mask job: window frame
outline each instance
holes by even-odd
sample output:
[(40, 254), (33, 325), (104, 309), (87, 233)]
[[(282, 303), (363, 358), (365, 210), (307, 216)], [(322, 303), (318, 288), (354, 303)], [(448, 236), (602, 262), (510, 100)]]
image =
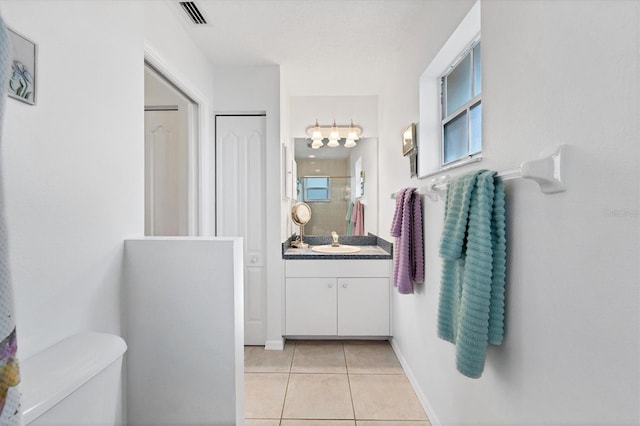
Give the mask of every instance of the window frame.
[[(303, 176), (303, 200), (306, 202), (331, 202), (331, 176)], [(326, 188), (327, 194), (327, 198), (323, 199), (308, 199), (307, 195), (309, 189), (320, 189), (325, 190)], [(308, 186), (307, 183), (309, 178), (314, 179), (320, 178), (322, 179), (326, 179), (327, 185), (325, 186)]]
[[(482, 153), (483, 141), (481, 138), (481, 149), (475, 152), (471, 152), (470, 128), (471, 124), (471, 110), (482, 103), (482, 89), (477, 95), (473, 96), (475, 83), (474, 74), (475, 65), (474, 56), (474, 50), (477, 45), (481, 44), (481, 38), (479, 35), (462, 51), (440, 77), (439, 81), (440, 91), (440, 131), (441, 135), (440, 142), (440, 168), (444, 169), (464, 164), (472, 160), (482, 158)], [(472, 97), (466, 102), (451, 113), (447, 115), (447, 98), (448, 76), (453, 73), (457, 66), (465, 60), (469, 56), (470, 61), (469, 74), (470, 72), (471, 92)], [(445, 126), (466, 113), (467, 118), (466, 123), (466, 142), (467, 146), (466, 155), (445, 163)]]
[(484, 154), (443, 167), (440, 162), (442, 147), (440, 99), (441, 92), (440, 77), (447, 72), (450, 66), (473, 41), (481, 38), (481, 0), (477, 0), (457, 26), (420, 76), (419, 81), (419, 122), (417, 126), (418, 176), (420, 180), (442, 175), (443, 172), (455, 169), (476, 162), (482, 161), (489, 142), (484, 131)]

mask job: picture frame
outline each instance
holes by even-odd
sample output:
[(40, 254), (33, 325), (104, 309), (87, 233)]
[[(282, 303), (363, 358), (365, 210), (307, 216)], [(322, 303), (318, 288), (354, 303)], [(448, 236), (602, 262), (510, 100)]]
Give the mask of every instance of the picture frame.
[(36, 105), (37, 97), (37, 59), (38, 47), (36, 43), (19, 33), (7, 27), (9, 39), (9, 42), (12, 49), (11, 66), (11, 71), (8, 94), (11, 98), (24, 102), (30, 105)]
[(416, 141), (416, 123), (412, 123), (402, 132), (402, 148), (403, 156), (407, 156), (416, 150), (417, 146)]

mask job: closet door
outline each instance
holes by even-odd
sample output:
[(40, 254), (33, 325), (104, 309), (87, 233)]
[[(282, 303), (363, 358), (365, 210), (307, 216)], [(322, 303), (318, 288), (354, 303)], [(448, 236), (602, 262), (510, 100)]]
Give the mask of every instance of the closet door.
[(245, 345), (264, 345), (266, 340), (266, 306), (265, 251), (265, 164), (266, 120), (265, 116), (216, 116), (217, 192), (217, 236), (243, 236), (244, 246)]

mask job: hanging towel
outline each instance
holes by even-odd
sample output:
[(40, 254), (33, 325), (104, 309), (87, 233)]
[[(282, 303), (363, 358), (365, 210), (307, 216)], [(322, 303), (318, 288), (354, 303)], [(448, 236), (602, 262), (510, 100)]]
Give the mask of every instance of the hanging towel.
[(420, 196), (415, 192), (416, 188), (405, 188), (396, 193), (396, 208), (390, 233), (396, 240), (393, 280), (394, 286), (398, 288), (398, 293), (407, 294), (413, 293), (413, 285), (424, 281), (424, 255), (422, 213), (422, 204)]
[(498, 345), (502, 343), (504, 331), (504, 295), (506, 264), (505, 202), (503, 184), (492, 171), (480, 170), (452, 180), (447, 188), (444, 227), (440, 247), (440, 255), (443, 259), (443, 263), (438, 320), (438, 337), (456, 344), (456, 364), (458, 371), (471, 378), (479, 378), (483, 372), (488, 344)]
[(346, 221), (346, 234), (347, 236), (351, 236), (353, 231), (353, 226), (351, 220), (353, 214), (353, 210), (354, 206), (353, 202), (348, 202), (347, 207), (347, 211), (345, 219)]
[[(7, 242), (8, 238), (5, 221), (4, 200), (0, 198), (0, 425), (22, 425), (20, 406), (20, 393), (17, 386), (20, 380), (18, 362), (16, 357), (17, 345), (15, 322), (13, 311), (13, 295), (9, 270), (8, 253), (8, 247)], [(5, 111), (10, 68), (10, 50), (6, 26), (0, 17), (0, 81), (4, 82), (0, 86), (0, 133), (2, 129), (2, 122)], [(2, 197), (2, 181), (0, 175), (0, 197)]]
[(355, 236), (360, 236), (364, 235), (364, 206), (358, 199), (354, 205), (352, 217), (352, 221), (353, 225), (352, 234)]

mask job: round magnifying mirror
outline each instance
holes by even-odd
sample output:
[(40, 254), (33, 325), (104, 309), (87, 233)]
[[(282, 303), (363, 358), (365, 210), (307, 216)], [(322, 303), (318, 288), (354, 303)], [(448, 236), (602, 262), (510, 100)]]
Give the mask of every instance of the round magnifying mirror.
[(297, 225), (302, 226), (309, 222), (311, 218), (311, 210), (308, 204), (300, 202), (293, 205), (291, 213), (292, 221)]
[(308, 244), (304, 243), (302, 239), (304, 225), (310, 221), (311, 217), (311, 209), (309, 205), (303, 202), (293, 204), (291, 212), (291, 218), (294, 223), (300, 227), (300, 231), (297, 240), (291, 243), (292, 247), (303, 248), (308, 247)]

